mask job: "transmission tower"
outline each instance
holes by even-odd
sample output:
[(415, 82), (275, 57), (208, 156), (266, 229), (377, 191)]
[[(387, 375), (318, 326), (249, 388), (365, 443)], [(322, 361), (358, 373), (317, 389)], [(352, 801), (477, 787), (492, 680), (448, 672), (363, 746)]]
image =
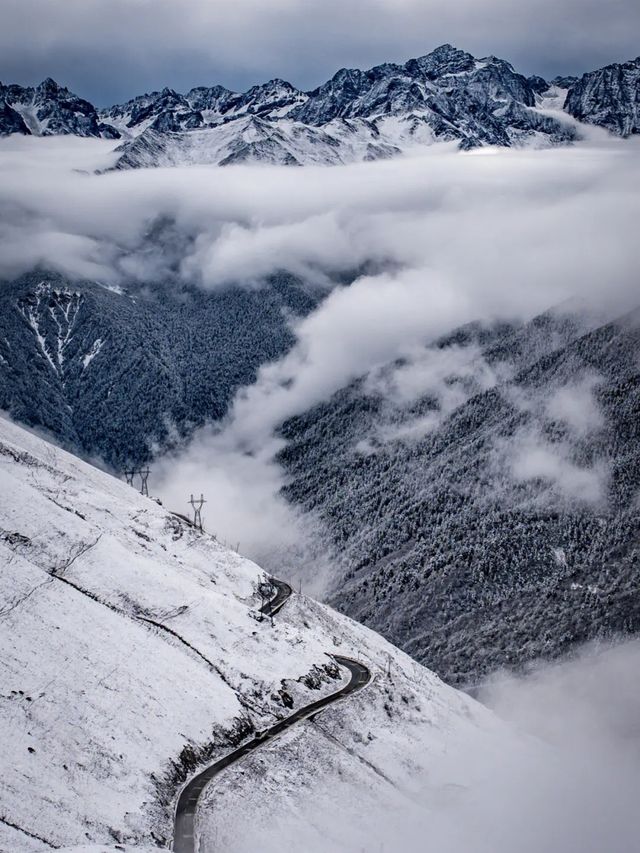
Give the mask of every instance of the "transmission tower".
[(208, 501), (204, 499), (202, 493), (199, 499), (195, 499), (192, 493), (189, 502), (193, 509), (194, 515), (194, 525), (198, 530), (203, 531), (202, 516), (202, 508), (204, 503)]
[(126, 479), (127, 484), (133, 487), (134, 483), (134, 477), (137, 471), (133, 468), (129, 469), (125, 469), (124, 472)]
[(148, 466), (146, 469), (142, 469), (138, 472), (141, 477), (141, 494), (147, 496), (149, 495), (148, 488), (148, 478), (151, 472)]

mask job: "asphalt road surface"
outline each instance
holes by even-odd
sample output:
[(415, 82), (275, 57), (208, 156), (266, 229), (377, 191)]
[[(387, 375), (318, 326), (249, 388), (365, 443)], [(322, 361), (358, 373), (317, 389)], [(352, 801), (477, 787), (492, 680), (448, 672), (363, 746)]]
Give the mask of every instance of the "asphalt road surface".
[(273, 598), (260, 608), (260, 612), (267, 617), (273, 617), (284, 605), (292, 593), (292, 589), (290, 585), (284, 582), (274, 578), (269, 578), (270, 582), (276, 589), (276, 594)]
[[(288, 717), (254, 736), (252, 740), (248, 741), (202, 771), (190, 780), (182, 790), (177, 804), (175, 816), (173, 850), (177, 853), (198, 853), (195, 831), (195, 818), (199, 799), (206, 785), (223, 770), (257, 748), (279, 736), (282, 732), (303, 720), (312, 717), (323, 709), (354, 692), (363, 688), (371, 680), (371, 673), (365, 665), (355, 660), (337, 655), (332, 655), (333, 659), (341, 666), (349, 670), (351, 677), (349, 683), (335, 693), (324, 697), (296, 711)], [(274, 579), (273, 583), (278, 589), (276, 596), (264, 606), (263, 613), (269, 616), (281, 609), (291, 593), (291, 588), (285, 583)]]

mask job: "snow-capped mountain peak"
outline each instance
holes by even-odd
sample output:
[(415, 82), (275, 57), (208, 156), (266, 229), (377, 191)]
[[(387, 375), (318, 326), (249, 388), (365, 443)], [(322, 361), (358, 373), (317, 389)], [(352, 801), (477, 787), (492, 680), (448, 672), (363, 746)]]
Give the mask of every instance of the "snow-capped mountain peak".
[[(524, 77), (507, 61), (492, 55), (480, 58), (446, 43), (428, 53), (400, 64), (387, 62), (366, 70), (343, 68), (318, 87), (307, 93), (278, 77), (239, 93), (218, 85), (194, 87), (184, 95), (168, 87), (99, 111), (49, 78), (34, 89), (0, 85), (0, 134), (23, 133), (123, 137), (117, 169), (198, 163), (223, 165), (253, 161), (293, 165), (342, 163), (397, 155), (412, 146), (454, 140), (463, 150), (485, 145), (554, 145), (573, 142), (579, 134), (577, 121), (562, 116), (562, 107), (576, 120), (598, 124), (623, 137), (638, 132), (640, 60), (614, 65), (577, 78), (558, 78), (550, 83), (538, 76)], [(266, 124), (252, 125), (249, 117), (257, 117)]]
[(640, 57), (624, 63), (615, 63), (595, 71), (585, 74), (570, 87), (566, 98), (565, 109), (577, 119), (599, 125), (618, 135), (625, 137), (640, 133)]
[[(27, 135), (46, 135), (71, 134), (79, 136), (96, 137), (103, 135), (107, 137), (114, 137), (113, 129), (102, 125), (95, 108), (91, 103), (79, 97), (49, 77), (44, 80), (36, 87), (24, 87), (17, 85), (0, 85), (0, 105), (5, 104), (5, 121), (0, 121), (0, 135), (4, 135), (8, 132), (18, 132)], [(16, 113), (22, 120), (22, 125), (15, 119)]]

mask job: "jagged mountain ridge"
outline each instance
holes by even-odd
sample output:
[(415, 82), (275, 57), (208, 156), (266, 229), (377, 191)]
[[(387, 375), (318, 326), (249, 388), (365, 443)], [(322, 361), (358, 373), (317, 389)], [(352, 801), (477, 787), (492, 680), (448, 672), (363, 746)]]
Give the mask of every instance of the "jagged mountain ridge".
[(562, 103), (569, 117), (599, 125), (623, 137), (638, 132), (640, 59), (585, 74), (581, 79), (566, 77), (547, 82), (542, 77), (523, 77), (507, 61), (491, 56), (479, 59), (450, 45), (443, 45), (430, 53), (402, 64), (385, 63), (367, 70), (341, 69), (329, 81), (307, 93), (278, 78), (240, 93), (218, 86), (193, 88), (184, 95), (169, 88), (139, 96), (125, 103), (99, 110), (49, 79), (36, 88), (0, 85), (0, 135), (15, 133), (49, 135), (58, 133), (122, 138), (118, 168), (129, 168), (200, 163), (227, 165), (240, 162), (264, 162), (290, 165), (333, 164), (393, 156), (408, 148), (437, 140), (456, 141), (462, 149), (483, 145), (562, 144), (578, 138), (574, 124), (547, 110)]
[[(288, 443), (278, 456), (288, 478), (283, 494), (296, 505), (318, 517), (331, 534), (339, 568), (329, 599), (340, 609), (384, 634), (419, 660), (426, 660), (449, 682), (468, 685), (497, 668), (525, 666), (530, 660), (564, 654), (577, 642), (640, 631), (640, 613), (635, 592), (640, 576), (640, 433), (639, 315), (615, 323), (585, 323), (571, 316), (545, 315), (524, 327), (508, 324), (489, 329), (467, 327), (426, 349), (419, 374), (411, 373), (411, 364), (389, 366), (382, 375), (355, 383), (314, 409), (287, 422), (281, 432)], [(443, 369), (445, 380), (410, 398), (392, 401), (415, 378)]]
[[(141, 135), (121, 146), (122, 155), (116, 168), (191, 163), (265, 162), (290, 165), (345, 163), (393, 156), (410, 147), (440, 140), (457, 141), (462, 149), (487, 144), (510, 146), (535, 139), (551, 145), (576, 139), (574, 127), (536, 109), (536, 93), (531, 84), (508, 63), (494, 57), (479, 60), (446, 44), (426, 56), (400, 65), (387, 63), (365, 71), (342, 68), (331, 80), (309, 93), (300, 92), (284, 81), (276, 80), (238, 96), (223, 90), (194, 90), (180, 100), (178, 109), (166, 110), (166, 91), (145, 106), (142, 121), (135, 105), (122, 112), (129, 120), (121, 131)], [(193, 113), (194, 104), (208, 109)], [(148, 114), (154, 107), (156, 116), (152, 121)]]

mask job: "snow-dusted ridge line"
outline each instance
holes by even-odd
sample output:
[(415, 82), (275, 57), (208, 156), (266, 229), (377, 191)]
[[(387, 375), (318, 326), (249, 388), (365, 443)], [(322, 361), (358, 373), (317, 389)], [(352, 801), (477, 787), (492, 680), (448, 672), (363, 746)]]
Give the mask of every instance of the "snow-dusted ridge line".
[[(197, 853), (199, 846), (197, 842), (195, 819), (200, 797), (207, 785), (222, 771), (301, 721), (312, 718), (326, 707), (365, 687), (371, 681), (372, 675), (368, 667), (354, 659), (331, 654), (336, 663), (348, 669), (351, 675), (350, 681), (339, 690), (301, 708), (288, 717), (265, 730), (256, 734), (251, 740), (238, 747), (227, 755), (211, 764), (187, 782), (180, 792), (176, 804), (173, 847), (174, 853)], [(289, 592), (280, 605), (284, 604), (291, 592), (289, 587)], [(264, 608), (270, 607), (271, 601)]]

